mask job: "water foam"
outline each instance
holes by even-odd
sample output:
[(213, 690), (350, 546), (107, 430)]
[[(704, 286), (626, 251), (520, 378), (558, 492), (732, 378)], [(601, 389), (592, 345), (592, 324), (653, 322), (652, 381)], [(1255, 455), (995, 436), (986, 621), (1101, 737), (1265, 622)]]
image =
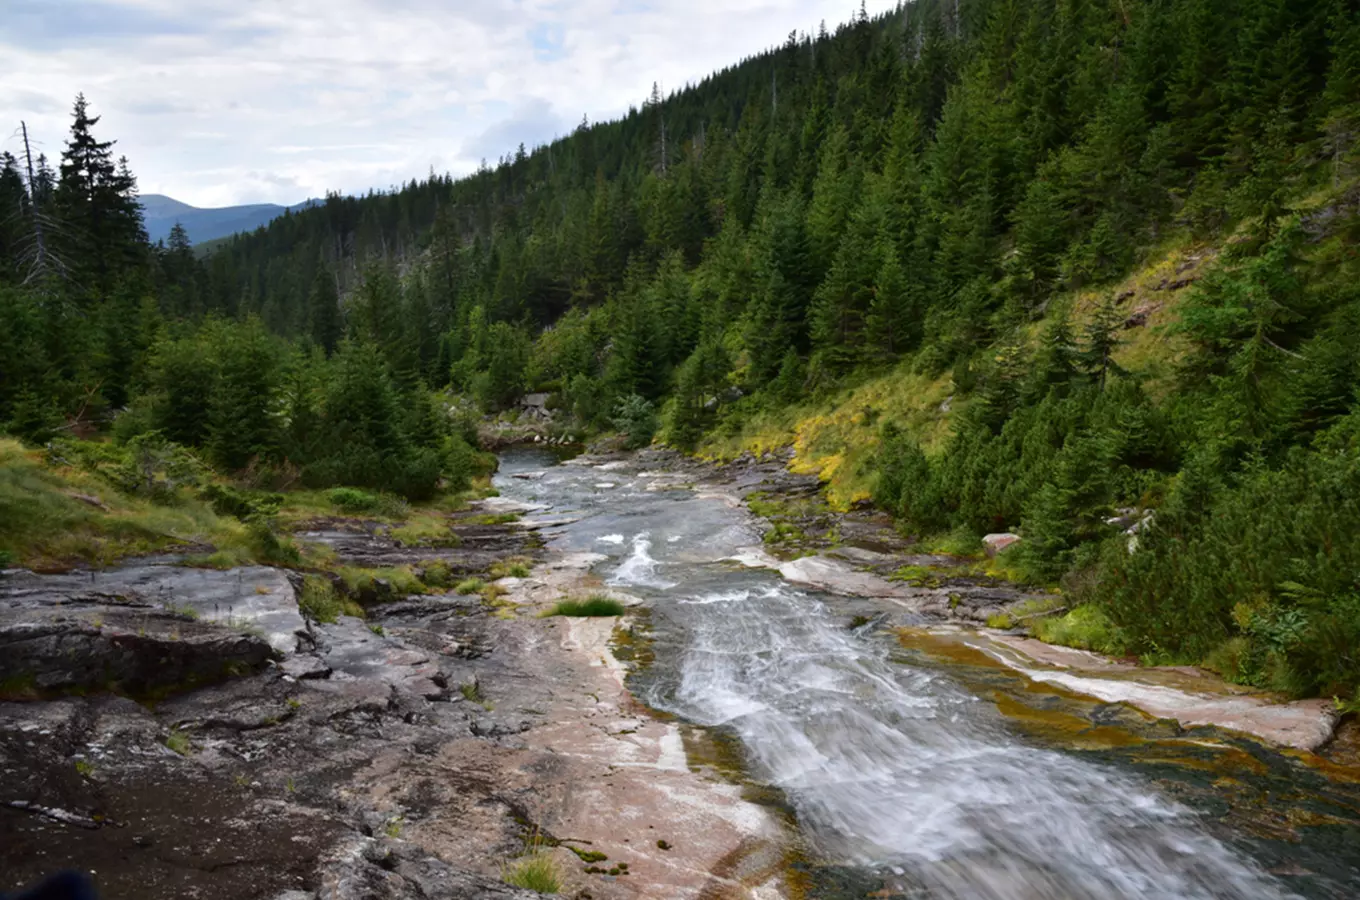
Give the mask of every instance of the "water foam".
[(651, 543), (649, 532), (643, 532), (633, 538), (631, 555), (622, 563), (607, 583), (614, 585), (650, 587), (663, 590), (674, 587), (675, 583), (661, 578), (657, 572), (660, 564), (650, 555)]
[(1022, 744), (973, 697), (945, 676), (893, 662), (885, 653), (841, 627), (814, 598), (780, 583), (749, 590), (720, 590), (683, 598), (679, 605), (689, 636), (676, 684), (661, 689), (649, 702), (702, 724), (732, 728), (751, 754), (756, 776), (784, 790), (809, 835), (824, 854), (851, 864), (900, 867), (929, 897), (1028, 900), (1032, 898), (1278, 898), (1289, 896), (1263, 872), (1199, 829), (1191, 815), (1128, 776), (1082, 759)]

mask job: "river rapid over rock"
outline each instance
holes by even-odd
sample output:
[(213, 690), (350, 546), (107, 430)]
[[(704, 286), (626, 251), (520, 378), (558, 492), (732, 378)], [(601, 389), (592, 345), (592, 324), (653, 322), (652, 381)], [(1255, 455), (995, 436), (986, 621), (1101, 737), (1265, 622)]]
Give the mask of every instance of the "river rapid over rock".
[[(1355, 791), (1345, 786), (1297, 801), (1321, 830), (1262, 829), (1248, 806), (1286, 797), (1281, 788), (1314, 778), (1304, 766), (1250, 741), (1204, 729), (1191, 732), (1131, 714), (1127, 708), (1045, 691), (1019, 675), (904, 649), (884, 624), (922, 624), (908, 597), (847, 597), (795, 585), (770, 570), (746, 567), (761, 545), (760, 527), (737, 499), (758, 484), (760, 473), (728, 475), (707, 485), (712, 473), (680, 462), (662, 466), (644, 456), (607, 462), (582, 458), (558, 466), (542, 451), (507, 452), (497, 483), (506, 499), (543, 507), (550, 551), (602, 555), (594, 570), (609, 591), (636, 596), (648, 607), (653, 662), (629, 682), (652, 708), (736, 739), (749, 789), (790, 814), (798, 834), (789, 892), (810, 897), (1053, 898), (1232, 898), (1339, 897), (1356, 895)], [(1018, 694), (1039, 713), (1084, 720), (1076, 732), (1099, 741), (1051, 739), (1008, 712)]]

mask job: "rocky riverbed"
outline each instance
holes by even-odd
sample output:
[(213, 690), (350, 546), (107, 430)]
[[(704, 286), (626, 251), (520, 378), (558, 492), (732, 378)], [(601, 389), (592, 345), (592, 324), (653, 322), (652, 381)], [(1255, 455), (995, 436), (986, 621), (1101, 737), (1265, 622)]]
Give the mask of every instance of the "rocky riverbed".
[[(625, 539), (602, 533), (589, 548), (559, 545), (581, 514), (501, 497), (449, 522), (457, 547), (405, 547), (371, 522), (341, 517), (301, 523), (298, 538), (329, 546), (342, 564), (375, 568), (402, 565), (495, 583), (485, 594), (407, 593), (380, 577), (355, 590), (367, 616), (322, 623), (300, 612), (301, 573), (266, 567), (193, 569), (172, 558), (142, 560), (116, 569), (48, 574), (11, 571), (0, 577), (0, 891), (65, 866), (92, 870), (107, 898), (503, 898), (536, 896), (504, 884), (504, 876), (528, 850), (556, 860), (565, 895), (581, 898), (747, 898), (863, 895), (823, 893), (800, 861), (809, 850), (781, 798), (747, 779), (727, 731), (699, 728), (649, 707), (647, 601), (629, 585), (675, 587), (654, 572), (645, 531), (625, 561), (594, 551)], [(1327, 704), (1288, 707), (1220, 685), (1199, 673), (1154, 672), (1035, 644), (985, 624), (1037, 597), (919, 552), (871, 509), (834, 514), (819, 503), (816, 481), (790, 474), (778, 457), (715, 467), (660, 451), (579, 459), (583, 485), (607, 499), (625, 477), (635, 497), (654, 492), (686, 502), (760, 511), (748, 541), (738, 532), (693, 536), (730, 565), (778, 571), (784, 583), (823, 595), (848, 634), (894, 635), (911, 659), (943, 660), (1027, 727), (1072, 722), (1073, 747), (1093, 740), (1104, 750), (1185, 734), (1189, 744), (1237, 747), (1185, 729), (1218, 725), (1308, 750), (1326, 743), (1333, 725)], [(610, 596), (628, 609), (621, 619), (538, 618), (552, 602), (583, 594)], [(1301, 802), (1328, 822), (1347, 823), (1354, 797), (1322, 778)], [(501, 477), (504, 485), (533, 486), (543, 473), (522, 467)], [(890, 578), (911, 566), (929, 578)], [(510, 560), (529, 571), (501, 579)], [(1128, 703), (1151, 716), (1110, 712)]]
[(730, 782), (686, 761), (681, 725), (655, 719), (632, 699), (610, 645), (618, 620), (539, 619), (534, 614), (588, 577), (589, 558), (544, 560), (532, 524), (485, 522), (507, 514), (493, 499), (479, 521), (454, 526), (458, 548), (408, 549), (353, 518), (307, 523), (302, 538), (330, 545), (347, 565), (441, 565), (456, 575), (482, 575), (507, 559), (541, 561), (526, 578), (502, 578), (492, 604), (478, 594), (397, 595), (384, 581), (366, 588), (367, 617), (320, 623), (299, 613), (300, 575), (262, 566), (221, 571), (183, 567), (172, 557), (112, 569), (47, 575), (10, 570), (0, 582), (0, 889), (15, 888), (65, 866), (93, 871), (106, 898), (503, 898), (536, 896), (503, 884), (502, 875), (529, 849), (556, 858), (568, 896), (603, 898), (760, 895), (760, 885), (777, 878), (780, 828)]

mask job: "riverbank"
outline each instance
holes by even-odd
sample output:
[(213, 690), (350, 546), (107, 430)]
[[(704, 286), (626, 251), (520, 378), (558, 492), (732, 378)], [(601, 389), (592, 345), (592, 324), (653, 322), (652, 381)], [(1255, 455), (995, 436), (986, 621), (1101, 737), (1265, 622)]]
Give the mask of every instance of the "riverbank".
[(12, 570), (0, 578), (0, 773), (0, 889), (16, 888), (64, 866), (93, 871), (105, 898), (218, 897), (359, 900), (374, 898), (525, 898), (536, 895), (510, 886), (527, 862), (548, 868), (563, 895), (595, 898), (780, 896), (781, 827), (731, 783), (688, 761), (679, 725), (652, 717), (628, 692), (609, 641), (629, 620), (538, 618), (548, 603), (592, 586), (588, 559), (546, 554), (537, 535), (543, 526), (493, 498), (444, 519), (448, 534), (434, 546), (409, 545), (385, 525), (352, 515), (292, 522), (298, 543), (323, 549), (340, 570), (378, 574), (352, 586), (365, 617), (313, 614), (317, 578), (274, 567), (191, 569), (179, 557), (151, 557), (108, 569), (42, 574)]

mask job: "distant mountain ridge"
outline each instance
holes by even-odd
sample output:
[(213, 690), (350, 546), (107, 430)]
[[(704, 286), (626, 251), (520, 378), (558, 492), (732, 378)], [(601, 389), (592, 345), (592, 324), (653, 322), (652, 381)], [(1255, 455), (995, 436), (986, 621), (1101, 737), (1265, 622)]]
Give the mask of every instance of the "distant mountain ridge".
[(253, 204), (211, 209), (197, 208), (164, 195), (147, 194), (138, 198), (143, 210), (145, 226), (152, 242), (166, 239), (176, 222), (184, 226), (192, 243), (199, 244), (241, 232), (253, 231), (288, 211), (305, 208), (316, 202), (311, 200), (291, 206), (272, 204)]

